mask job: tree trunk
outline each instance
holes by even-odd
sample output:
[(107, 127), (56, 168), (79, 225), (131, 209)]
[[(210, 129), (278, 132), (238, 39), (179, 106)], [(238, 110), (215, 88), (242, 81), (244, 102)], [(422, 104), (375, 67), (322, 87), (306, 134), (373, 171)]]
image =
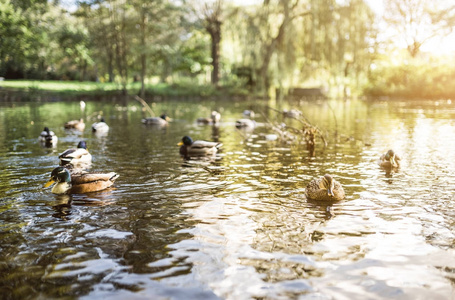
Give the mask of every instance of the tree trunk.
[(276, 47), (280, 41), (284, 38), (285, 30), (290, 20), (287, 12), (280, 27), (277, 36), (273, 38), (269, 44), (265, 46), (265, 51), (264, 55), (263, 62), (260, 68), (259, 73), (260, 80), (259, 81), (259, 87), (262, 91), (267, 92), (270, 85), (270, 83), (268, 75), (268, 71), (272, 56), (275, 51)]
[(108, 73), (109, 79), (107, 80), (111, 83), (114, 82), (114, 75), (113, 58), (113, 54), (111, 50), (112, 49), (108, 49)]
[(219, 81), (219, 74), (220, 72), (219, 67), (220, 53), (221, 31), (221, 21), (217, 20), (209, 21), (210, 22), (207, 27), (207, 31), (208, 31), (211, 37), (211, 46), (212, 68), (213, 66), (211, 77), (211, 83), (216, 86), (218, 85)]
[(145, 51), (146, 47), (146, 25), (147, 19), (145, 15), (145, 13), (142, 9), (141, 14), (142, 14), (141, 19), (141, 53), (140, 57), (141, 65), (141, 86), (140, 95), (143, 99), (144, 98), (145, 92), (145, 83), (146, 69), (146, 65), (147, 59)]

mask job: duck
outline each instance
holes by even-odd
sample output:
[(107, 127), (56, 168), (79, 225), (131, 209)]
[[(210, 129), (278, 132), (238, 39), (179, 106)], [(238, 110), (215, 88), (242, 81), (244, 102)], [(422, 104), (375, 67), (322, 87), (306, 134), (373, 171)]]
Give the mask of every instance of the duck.
[(235, 122), (235, 127), (238, 129), (253, 129), (256, 127), (256, 123), (254, 120), (248, 119), (240, 119)]
[(109, 127), (105, 121), (104, 118), (101, 118), (101, 120), (92, 124), (92, 131), (95, 132), (107, 132), (109, 131)]
[(211, 155), (216, 154), (218, 150), (222, 145), (221, 143), (217, 142), (212, 142), (200, 140), (193, 141), (191, 137), (185, 135), (177, 145), (181, 147), (179, 151), (181, 155), (186, 157), (191, 156), (198, 156)]
[(85, 128), (85, 124), (82, 118), (79, 120), (72, 120), (65, 123), (64, 126), (65, 129), (76, 129), (80, 131), (83, 131)]
[(345, 199), (345, 193), (343, 188), (341, 184), (334, 179), (331, 175), (327, 174), (321, 177), (313, 179), (306, 187), (306, 194), (307, 198), (314, 200), (321, 201), (339, 201)]
[(86, 105), (85, 101), (82, 100), (79, 102), (81, 111), (84, 111), (86, 106)]
[(395, 153), (392, 149), (389, 149), (386, 154), (381, 155), (378, 161), (378, 163), (380, 167), (388, 170), (391, 169), (396, 169), (400, 167), (400, 162), (401, 158), (397, 155)]
[(170, 120), (170, 118), (165, 114), (161, 114), (160, 117), (151, 117), (142, 119), (141, 123), (148, 125), (153, 125), (166, 126)]
[(87, 164), (91, 163), (92, 159), (92, 155), (89, 152), (85, 141), (80, 141), (77, 146), (77, 148), (73, 148), (65, 150), (64, 152), (59, 155), (60, 165), (63, 166), (69, 164), (75, 165), (82, 164)]
[(198, 118), (197, 121), (198, 124), (202, 124), (206, 125), (208, 124), (217, 125), (219, 122), (221, 118), (221, 114), (220, 113), (216, 111), (212, 111), (211, 114), (212, 115), (208, 118)]
[(255, 112), (251, 110), (244, 110), (243, 113), (244, 116), (247, 117), (254, 118), (255, 114)]
[(55, 194), (80, 194), (99, 191), (103, 190), (112, 186), (119, 176), (116, 172), (102, 173), (75, 173), (71, 174), (67, 168), (60, 166), (51, 171), (51, 176), (47, 183), (43, 186), (46, 188), (50, 186), (54, 183), (56, 183), (50, 191)]
[(47, 145), (54, 145), (57, 143), (58, 139), (58, 138), (53, 131), (50, 131), (48, 127), (44, 127), (44, 128), (39, 137), (39, 141)]
[(296, 109), (292, 109), (288, 110), (284, 109), (286, 110), (283, 110), (283, 116), (289, 118), (297, 118), (301, 116), (302, 114), (302, 112)]

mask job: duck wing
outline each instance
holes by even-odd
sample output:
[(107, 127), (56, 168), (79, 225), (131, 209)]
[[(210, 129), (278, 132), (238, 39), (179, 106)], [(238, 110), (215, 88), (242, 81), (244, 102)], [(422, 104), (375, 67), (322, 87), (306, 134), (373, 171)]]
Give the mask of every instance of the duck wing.
[(218, 148), (223, 144), (216, 142), (211, 142), (207, 141), (197, 140), (198, 141), (194, 141), (191, 145), (191, 148), (194, 149), (201, 149), (214, 148)]
[(92, 183), (100, 181), (108, 181), (113, 183), (119, 176), (118, 174), (114, 172), (109, 172), (111, 173), (92, 173), (74, 174), (71, 179), (73, 186), (78, 185)]
[(91, 182), (78, 185), (73, 185), (70, 190), (71, 195), (72, 194), (79, 194), (84, 193), (95, 192), (103, 190), (112, 186), (115, 183), (112, 181), (94, 181), (96, 182)]
[(78, 148), (76, 149), (69, 149), (62, 153), (59, 157), (60, 161), (67, 163), (68, 163), (74, 159), (81, 159), (84, 155), (86, 159), (90, 159), (88, 157), (89, 155), (91, 160), (91, 156), (87, 149), (82, 148)]

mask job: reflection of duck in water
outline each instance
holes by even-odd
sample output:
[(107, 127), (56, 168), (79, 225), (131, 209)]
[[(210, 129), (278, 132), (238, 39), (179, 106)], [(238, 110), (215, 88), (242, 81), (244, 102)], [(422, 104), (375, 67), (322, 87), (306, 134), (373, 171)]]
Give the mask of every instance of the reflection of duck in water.
[(380, 167), (389, 172), (398, 169), (400, 166), (400, 160), (401, 160), (399, 156), (395, 154), (396, 153), (392, 150), (388, 150), (386, 154), (384, 154), (379, 158), (378, 163)]
[(80, 141), (78, 144), (76, 149), (74, 148), (68, 149), (61, 154), (59, 155), (60, 163), (61, 166), (68, 164), (76, 165), (81, 164), (86, 164), (91, 163), (92, 157), (87, 148), (86, 143), (85, 141)]
[(337, 201), (345, 199), (345, 193), (343, 188), (341, 184), (332, 178), (332, 175), (327, 174), (322, 177), (314, 179), (307, 185), (306, 190), (306, 194), (308, 198), (313, 200), (328, 201)]
[(220, 122), (221, 117), (220, 113), (216, 111), (212, 111), (211, 114), (212, 115), (208, 118), (199, 118), (196, 120), (198, 124), (205, 125), (209, 124), (216, 125)]
[(53, 131), (50, 131), (48, 127), (44, 127), (44, 128), (39, 137), (39, 141), (45, 145), (48, 146), (55, 146), (58, 140), (58, 138)]
[(188, 136), (184, 136), (179, 144), (180, 148), (180, 154), (186, 157), (191, 156), (199, 156), (212, 155), (217, 153), (218, 149), (222, 144), (217, 142), (213, 142), (198, 140), (194, 141)]
[(111, 187), (119, 176), (116, 172), (104, 173), (88, 173), (70, 174), (69, 170), (63, 167), (57, 167), (51, 172), (51, 177), (44, 187), (48, 187), (54, 183), (56, 183), (51, 191), (55, 194), (76, 194), (94, 192), (102, 190)]
[(170, 121), (170, 118), (165, 114), (163, 114), (159, 117), (153, 117), (145, 118), (141, 120), (142, 123), (148, 125), (153, 125), (164, 126), (168, 125), (168, 121)]

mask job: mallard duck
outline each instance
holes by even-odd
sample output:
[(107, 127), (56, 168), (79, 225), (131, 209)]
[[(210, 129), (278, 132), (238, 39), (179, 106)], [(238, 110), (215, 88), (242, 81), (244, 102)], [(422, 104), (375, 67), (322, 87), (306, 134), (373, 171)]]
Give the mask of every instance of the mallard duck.
[(241, 129), (253, 129), (256, 127), (256, 123), (254, 120), (248, 119), (240, 119), (236, 121), (235, 126), (236, 128)]
[(54, 183), (56, 183), (50, 191), (55, 194), (76, 194), (94, 192), (102, 190), (111, 187), (119, 176), (116, 172), (104, 173), (87, 173), (71, 174), (69, 170), (64, 167), (57, 167), (51, 172), (51, 177), (44, 187), (48, 187)]
[(180, 154), (186, 157), (189, 156), (201, 156), (215, 154), (217, 153), (218, 148), (222, 146), (222, 144), (217, 142), (212, 142), (199, 140), (193, 141), (191, 137), (187, 136), (184, 136), (181, 142), (177, 144), (180, 146)]
[(341, 184), (332, 178), (332, 175), (327, 174), (322, 177), (314, 179), (307, 185), (306, 190), (306, 194), (309, 199), (323, 201), (337, 201), (341, 200), (345, 198), (345, 193), (343, 188)]
[(109, 127), (106, 123), (104, 119), (105, 118), (100, 118), (102, 119), (98, 122), (94, 122), (96, 123), (92, 124), (92, 131), (95, 132), (107, 132), (109, 131)]
[(57, 143), (58, 139), (58, 138), (53, 131), (50, 131), (48, 127), (44, 127), (44, 128), (39, 137), (39, 141), (46, 144), (47, 145), (54, 145)]
[(255, 114), (254, 111), (250, 110), (244, 110), (243, 113), (244, 116), (247, 117), (254, 118)]
[(76, 149), (74, 148), (68, 149), (61, 154), (59, 156), (60, 161), (60, 165), (63, 166), (67, 164), (71, 164), (73, 165), (90, 163), (92, 159), (91, 155), (87, 149), (86, 142), (81, 140), (78, 144)]
[(64, 126), (65, 129), (76, 129), (80, 131), (83, 131), (85, 128), (85, 124), (82, 118), (79, 120), (72, 120), (65, 123)]
[(386, 154), (381, 155), (381, 156), (378, 161), (379, 166), (382, 168), (386, 169), (399, 168), (400, 164), (400, 160), (401, 160), (399, 156), (395, 154), (395, 152), (391, 149), (389, 150), (388, 150)]
[(81, 100), (80, 103), (80, 107), (81, 111), (85, 110), (86, 105), (85, 101)]
[(197, 123), (202, 124), (208, 124), (217, 125), (219, 122), (221, 118), (221, 117), (220, 113), (216, 111), (212, 111), (211, 114), (212, 115), (208, 118), (199, 118), (197, 119)]
[(151, 117), (143, 119), (142, 118), (142, 123), (148, 125), (155, 125), (164, 126), (168, 125), (168, 121), (170, 121), (170, 119), (166, 114), (162, 114), (160, 117)]
[(286, 110), (287, 109), (283, 110), (283, 116), (289, 118), (297, 118), (301, 116), (302, 114), (302, 112), (296, 109)]

